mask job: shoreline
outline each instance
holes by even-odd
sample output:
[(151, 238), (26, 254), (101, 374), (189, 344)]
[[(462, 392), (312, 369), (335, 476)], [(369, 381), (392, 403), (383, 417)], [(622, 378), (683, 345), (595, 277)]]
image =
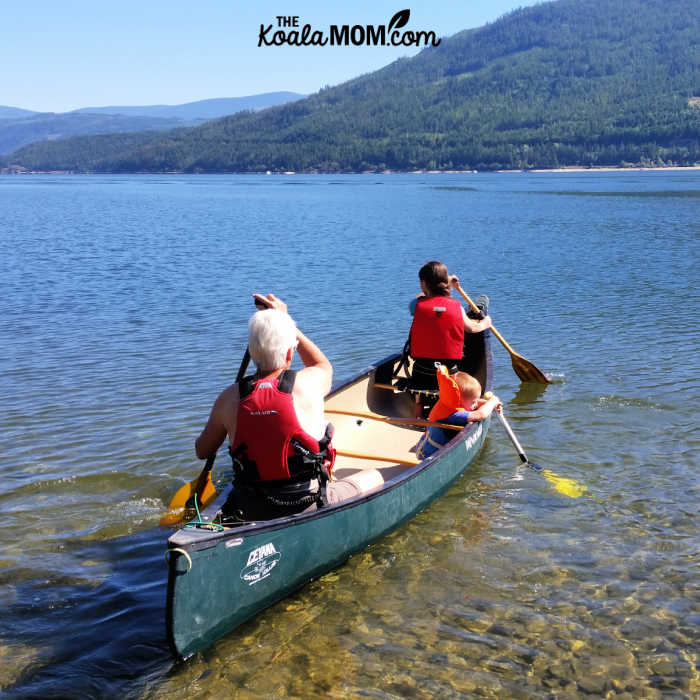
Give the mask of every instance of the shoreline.
[(155, 175), (159, 176), (168, 175), (263, 175), (267, 176), (282, 175), (390, 175), (398, 174), (431, 175), (452, 175), (494, 173), (508, 174), (519, 173), (537, 173), (541, 174), (550, 173), (560, 174), (565, 173), (602, 173), (674, 171), (700, 171), (700, 164), (689, 166), (599, 166), (593, 167), (575, 166), (556, 168), (481, 170), (395, 170), (373, 171), (328, 171), (240, 172), (235, 171), (188, 173), (177, 171), (154, 172), (147, 171), (111, 172), (85, 172), (64, 170), (36, 171), (10, 167), (0, 168), (0, 176), (5, 175)]
[(634, 172), (649, 171), (675, 171), (700, 170), (700, 165), (694, 165), (692, 166), (656, 166), (652, 167), (646, 166), (640, 166), (624, 167), (620, 166), (600, 167), (580, 167), (576, 166), (551, 169), (533, 169), (525, 171), (497, 171), (500, 172), (526, 172), (549, 173), (578, 172), (625, 172), (630, 171)]

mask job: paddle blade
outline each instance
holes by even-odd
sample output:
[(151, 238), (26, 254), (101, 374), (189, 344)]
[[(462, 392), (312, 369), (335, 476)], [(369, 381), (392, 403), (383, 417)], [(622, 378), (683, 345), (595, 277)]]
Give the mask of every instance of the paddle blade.
[(174, 509), (170, 509), (164, 512), (159, 521), (160, 526), (172, 526), (177, 524), (183, 520), (184, 515), (185, 511), (184, 508)]
[(581, 496), (587, 491), (587, 487), (579, 483), (572, 479), (559, 476), (547, 469), (543, 469), (541, 473), (554, 487), (559, 492), (572, 498), (577, 498)]
[(197, 495), (197, 507), (204, 508), (210, 504), (218, 494), (213, 484), (211, 476), (211, 471), (207, 471), (203, 484), (198, 493), (198, 487), (201, 481), (201, 476), (184, 485), (176, 492), (171, 501), (167, 510), (162, 516), (160, 520), (160, 525), (172, 525), (180, 522), (183, 518), (187, 509), (194, 509), (194, 496)]
[(512, 365), (514, 371), (521, 381), (526, 382), (536, 382), (544, 384), (548, 384), (552, 381), (547, 378), (545, 374), (531, 362), (516, 353), (511, 353)]
[(200, 509), (205, 508), (215, 499), (218, 494), (213, 484), (211, 477), (211, 472), (207, 476), (207, 480), (202, 490), (201, 494), (198, 494), (198, 502)]
[(183, 509), (188, 501), (193, 498), (194, 495), (197, 491), (197, 486), (199, 482), (199, 476), (197, 478), (187, 483), (178, 489), (178, 490), (174, 495), (169, 505), (169, 510), (179, 510)]

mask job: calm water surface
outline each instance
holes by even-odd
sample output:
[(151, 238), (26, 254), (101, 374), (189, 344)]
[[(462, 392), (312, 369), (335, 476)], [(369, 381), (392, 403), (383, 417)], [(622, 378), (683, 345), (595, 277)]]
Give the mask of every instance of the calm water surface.
[[(36, 176), (0, 178), (0, 431), (2, 442), (0, 509), (0, 687), (8, 697), (357, 697), (543, 697), (606, 696), (691, 698), (700, 695), (698, 553), (698, 275), (700, 227), (700, 172), (348, 176)], [(589, 487), (584, 497), (569, 499), (520, 462), (496, 422), (476, 463), (445, 496), (407, 525), (183, 664), (173, 665), (164, 639), (166, 529), (158, 526), (159, 514), (177, 488), (200, 472), (192, 447), (217, 393), (232, 380), (242, 356), (252, 291), (274, 292), (286, 300), (299, 325), (328, 353), (340, 381), (402, 346), (410, 323), (406, 302), (418, 292), (417, 269), (432, 257), (444, 260), (470, 294), (489, 293), (494, 323), (512, 346), (557, 380), (546, 388), (519, 384), (505, 350), (495, 342), (496, 390), (530, 459)], [(222, 456), (215, 480), (224, 485), (231, 471)]]

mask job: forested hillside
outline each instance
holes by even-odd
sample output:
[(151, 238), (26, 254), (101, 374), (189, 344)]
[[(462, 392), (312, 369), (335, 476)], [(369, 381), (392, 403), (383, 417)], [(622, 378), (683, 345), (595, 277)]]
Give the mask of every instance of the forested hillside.
[(700, 95), (700, 2), (696, 0), (560, 0), (513, 12), (484, 27), (461, 32), (409, 59), (402, 59), (374, 73), (322, 91), (306, 99), (258, 113), (243, 113), (194, 128), (155, 134), (129, 134), (84, 138), (29, 146), (13, 154), (9, 161), (39, 170), (114, 171), (256, 172), (261, 171), (354, 171), (375, 170), (544, 168), (568, 165), (688, 165), (700, 162)]

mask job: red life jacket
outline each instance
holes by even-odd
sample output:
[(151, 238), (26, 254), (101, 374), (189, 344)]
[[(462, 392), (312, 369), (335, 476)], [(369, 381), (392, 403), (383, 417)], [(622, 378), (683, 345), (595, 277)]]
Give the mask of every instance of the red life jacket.
[(318, 441), (302, 429), (294, 407), (292, 393), (297, 371), (285, 371), (277, 379), (248, 377), (239, 382), (240, 395), (234, 444), (230, 448), (237, 483), (276, 482), (290, 482), (329, 477), (336, 451), (330, 445), (332, 427), (329, 423), (324, 439)]
[(432, 297), (421, 297), (417, 301), (410, 333), (410, 354), (415, 358), (428, 358), (458, 360), (462, 359), (464, 340), (464, 323), (461, 305), (457, 300), (447, 296), (436, 296)]

